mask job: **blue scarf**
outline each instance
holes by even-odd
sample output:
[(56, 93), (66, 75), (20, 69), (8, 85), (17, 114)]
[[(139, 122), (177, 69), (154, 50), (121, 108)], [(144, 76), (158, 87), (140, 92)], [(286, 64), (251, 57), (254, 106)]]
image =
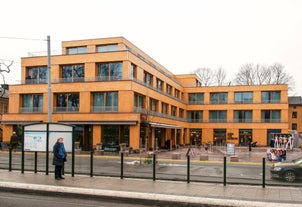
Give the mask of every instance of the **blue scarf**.
[(59, 143), (59, 155), (63, 158), (65, 158), (65, 151), (64, 144), (63, 143)]

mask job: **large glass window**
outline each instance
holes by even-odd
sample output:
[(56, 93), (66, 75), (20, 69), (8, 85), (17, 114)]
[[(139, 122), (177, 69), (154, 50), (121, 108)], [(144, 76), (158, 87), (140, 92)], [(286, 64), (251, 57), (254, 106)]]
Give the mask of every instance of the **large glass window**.
[(168, 104), (163, 102), (162, 103), (162, 113), (164, 114), (168, 114)]
[(190, 93), (189, 96), (189, 104), (203, 104), (204, 102), (204, 94), (202, 93)]
[(262, 110), (261, 112), (261, 116), (262, 122), (266, 122), (271, 123), (280, 122), (281, 112), (280, 110)]
[(137, 78), (137, 66), (133, 64), (131, 64), (130, 67), (130, 79), (132, 80)]
[(27, 83), (47, 83), (47, 76), (48, 78), (47, 67), (45, 66), (37, 66), (39, 67), (35, 67), (27, 68), (26, 84)]
[(238, 122), (242, 123), (247, 122), (252, 122), (252, 110), (235, 110), (234, 113), (234, 122)]
[(226, 122), (227, 118), (227, 111), (225, 110), (214, 110), (209, 112), (210, 114), (210, 122)]
[(163, 89), (163, 81), (157, 78), (156, 81), (156, 88), (162, 91)]
[(106, 52), (117, 51), (118, 49), (118, 45), (116, 44), (112, 44), (108, 45), (100, 45), (96, 47), (96, 51), (99, 52)]
[(128, 125), (103, 125), (102, 128), (102, 140), (103, 149), (106, 151), (112, 151), (117, 152), (119, 149), (119, 144), (124, 143), (127, 145), (125, 146), (129, 146), (130, 140), (130, 126)]
[(222, 93), (210, 93), (210, 100), (211, 104), (226, 104), (228, 100), (227, 101), (228, 97), (228, 93), (224, 92), (220, 92)]
[(94, 112), (111, 111), (118, 111), (118, 92), (97, 92), (93, 93), (93, 105), (92, 109)]
[(159, 101), (151, 98), (150, 99), (150, 110), (153, 111), (157, 112), (158, 102)]
[(97, 64), (98, 70), (98, 74), (99, 80), (103, 81), (114, 80), (122, 80), (122, 63), (120, 62), (116, 62), (114, 63), (101, 63)]
[(198, 123), (202, 122), (203, 116), (203, 112), (201, 111), (189, 111), (187, 112), (188, 120), (189, 122)]
[(281, 92), (279, 91), (265, 91), (261, 93), (262, 97), (262, 103), (280, 103), (281, 96)]
[(153, 76), (149, 73), (145, 71), (144, 72), (144, 83), (147, 85), (152, 86), (152, 84)]
[(172, 116), (176, 116), (177, 108), (176, 106), (171, 106), (171, 114)]
[(168, 84), (166, 84), (166, 93), (172, 95), (172, 86)]
[(85, 46), (79, 46), (81, 47), (77, 47), (67, 48), (67, 54), (82, 54), (87, 53), (87, 47)]
[(79, 93), (60, 93), (56, 94), (56, 111), (58, 112), (75, 111), (79, 111), (79, 105), (80, 107), (79, 98)]
[(143, 109), (144, 108), (144, 104), (145, 96), (138, 94), (134, 94), (134, 107), (137, 108)]
[(63, 82), (80, 82), (84, 80), (84, 75), (85, 77), (84, 70), (84, 66), (83, 64), (80, 64), (76, 65), (63, 65), (62, 68), (62, 78)]
[(253, 92), (235, 92), (235, 103), (239, 104), (243, 104), (252, 103), (253, 101)]
[(42, 112), (43, 104), (43, 95), (41, 94), (25, 94), (21, 96), (22, 98), (22, 107), (21, 111), (24, 112)]

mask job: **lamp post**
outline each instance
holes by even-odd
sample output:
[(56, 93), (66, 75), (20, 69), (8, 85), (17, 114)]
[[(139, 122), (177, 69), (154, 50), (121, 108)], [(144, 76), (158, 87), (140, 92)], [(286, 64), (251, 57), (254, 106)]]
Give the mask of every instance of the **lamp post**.
[(52, 100), (50, 99), (52, 99), (51, 82), (51, 64), (50, 57), (51, 59), (50, 44), (50, 36), (47, 36), (47, 66), (48, 78), (47, 83), (48, 81), (48, 121), (49, 123), (52, 122), (52, 104), (51, 106)]

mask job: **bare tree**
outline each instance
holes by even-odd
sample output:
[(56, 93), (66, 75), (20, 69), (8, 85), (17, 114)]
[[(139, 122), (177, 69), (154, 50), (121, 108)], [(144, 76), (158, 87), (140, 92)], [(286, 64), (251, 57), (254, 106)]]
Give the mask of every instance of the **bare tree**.
[(238, 85), (253, 85), (274, 84), (287, 84), (289, 85), (289, 89), (292, 89), (294, 85), (293, 78), (283, 69), (285, 68), (283, 64), (277, 63), (272, 64), (274, 65), (266, 66), (258, 64), (255, 65), (251, 63), (242, 66), (236, 76), (235, 81)]
[(194, 73), (201, 79), (202, 83), (204, 86), (208, 86), (212, 85), (214, 81), (213, 76), (214, 78), (214, 71), (209, 68), (199, 68), (195, 70)]
[[(14, 61), (13, 60), (8, 64), (5, 63), (4, 60), (1, 60), (0, 67), (0, 75), (2, 76), (3, 84), (5, 84), (5, 77), (3, 73), (3, 72), (10, 73), (11, 69), (10, 71), (10, 67), (13, 65)], [(3, 65), (4, 67), (4, 68), (2, 67)]]
[[(6, 73), (10, 73), (11, 69), (9, 68), (13, 65), (14, 61), (10, 61), (9, 65), (8, 63), (7, 65), (4, 60), (1, 60), (0, 67), (0, 74), (2, 77), (3, 84), (6, 84), (5, 79), (5, 77), (3, 73), (6, 72)], [(2, 88), (1, 92), (0, 93), (0, 97), (3, 97), (6, 91), (5, 88)]]
[(220, 67), (215, 71), (215, 75), (214, 79), (216, 80), (218, 86), (222, 86), (224, 84), (226, 77), (226, 71), (221, 67)]
[(236, 76), (235, 80), (236, 84), (241, 85), (254, 85), (255, 83), (255, 76), (254, 67), (252, 63), (249, 63), (242, 66), (239, 71), (236, 75)]

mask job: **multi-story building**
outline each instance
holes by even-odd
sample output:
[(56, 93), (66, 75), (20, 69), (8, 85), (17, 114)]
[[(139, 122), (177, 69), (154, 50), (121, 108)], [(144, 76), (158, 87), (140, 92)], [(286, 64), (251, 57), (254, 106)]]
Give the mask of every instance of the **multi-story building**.
[(289, 121), (289, 130), (291, 130), (297, 134), (301, 139), (302, 137), (302, 121), (301, 117), (302, 113), (302, 97), (300, 96), (290, 96), (292, 97), (288, 97), (289, 109), (288, 117)]
[[(48, 122), (49, 114), (47, 109), (51, 108), (51, 122), (58, 123), (71, 124), (75, 126), (74, 140), (80, 143), (83, 150), (92, 150), (98, 142), (104, 146), (117, 146), (123, 142), (134, 149), (148, 148), (152, 150), (156, 148), (171, 148), (186, 144), (195, 144), (206, 143), (221, 144), (229, 142), (239, 145), (246, 145), (251, 140), (263, 146), (267, 145), (270, 132), (288, 132), (288, 90), (287, 85), (232, 86), (203, 87), (199, 78), (194, 74), (177, 75), (173, 74), (123, 37), (107, 38), (62, 42), (62, 55), (51, 55), (51, 84), (47, 84), (48, 77), (46, 56), (27, 57), (21, 59), (22, 83), (10, 86), (9, 103), (9, 113), (3, 116), (4, 132), (4, 137), (9, 137), (16, 126), (33, 123)], [(51, 100), (47, 100), (50, 92)], [(52, 86), (50, 91), (48, 85)]]

